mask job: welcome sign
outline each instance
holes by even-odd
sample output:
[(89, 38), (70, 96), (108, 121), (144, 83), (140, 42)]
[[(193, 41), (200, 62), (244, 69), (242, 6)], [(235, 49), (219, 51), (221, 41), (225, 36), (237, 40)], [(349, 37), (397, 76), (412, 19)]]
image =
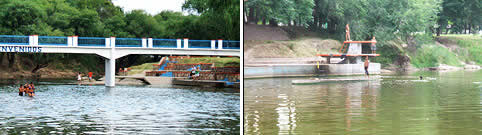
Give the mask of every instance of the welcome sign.
[(1, 46), (0, 48), (0, 52), (25, 52), (38, 53), (42, 52), (42, 47), (38, 47), (26, 46)]

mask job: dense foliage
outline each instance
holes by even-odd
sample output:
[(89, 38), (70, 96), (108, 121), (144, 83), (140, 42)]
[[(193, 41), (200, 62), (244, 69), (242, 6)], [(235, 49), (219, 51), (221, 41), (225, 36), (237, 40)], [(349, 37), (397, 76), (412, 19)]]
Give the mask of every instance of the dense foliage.
[(430, 50), (430, 47), (423, 47), (424, 44), (429, 45), (433, 40), (433, 34), (447, 33), (460, 34), (477, 33), (481, 30), (482, 24), (482, 13), (481, 8), (482, 4), (480, 0), (275, 0), (245, 0), (244, 23), (278, 26), (279, 25), (304, 27), (312, 31), (326, 35), (332, 35), (339, 40), (345, 40), (345, 25), (350, 24), (351, 40), (368, 40), (375, 36), (378, 42), (379, 49), (378, 53), (382, 53), (384, 57), (376, 58), (373, 60), (387, 64), (393, 63), (394, 60), (403, 59), (404, 52), (399, 49), (401, 47), (390, 43), (395, 41), (404, 44), (408, 44), (409, 48)]
[[(163, 11), (155, 15), (151, 15), (142, 10), (135, 10), (125, 13), (122, 8), (116, 6), (109, 0), (0, 0), (0, 35), (30, 35), (67, 36), (77, 35), (83, 37), (134, 37), (139, 38), (146, 37), (172, 39), (180, 38), (201, 39), (209, 40), (216, 39), (239, 40), (239, 31), (240, 27), (239, 16), (239, 0), (226, 1), (212, 0), (187, 0), (183, 6), (183, 10), (195, 11), (196, 13), (189, 15), (184, 15), (180, 12), (167, 11)], [(22, 54), (21, 57), (34, 57), (38, 67), (44, 66), (48, 63), (58, 59), (76, 59), (77, 54), (63, 54), (49, 55), (37, 54)], [(134, 55), (118, 59), (118, 67), (123, 67), (142, 62), (151, 57)], [(9, 58), (9, 65), (14, 65), (16, 53), (10, 53), (0, 55), (0, 62), (5, 55)], [(91, 65), (101, 65), (102, 59), (98, 58), (90, 61), (97, 63)], [(98, 70), (103, 68), (92, 67), (92, 70)]]

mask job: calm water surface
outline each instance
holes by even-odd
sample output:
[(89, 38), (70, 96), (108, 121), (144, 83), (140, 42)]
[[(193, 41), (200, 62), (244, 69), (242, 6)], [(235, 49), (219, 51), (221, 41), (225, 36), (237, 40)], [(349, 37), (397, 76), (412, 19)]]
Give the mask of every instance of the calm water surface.
[[(378, 134), (404, 134), (423, 135), (427, 134), (482, 135), (482, 70), (477, 71), (462, 71), (441, 73), (433, 72), (419, 72), (407, 75), (389, 76), (382, 76), (381, 80), (374, 81), (344, 82), (327, 83), (312, 85), (291, 85), (291, 80), (308, 78), (277, 78), (245, 80), (244, 97), (244, 126), (245, 134), (363, 134), (367, 135)], [(428, 82), (413, 81), (420, 75), (430, 77)]]
[(0, 85), (0, 134), (46, 134), (50, 133), (61, 134), (239, 134), (239, 110), (239, 93), (233, 90), (217, 90), (186, 87), (176, 87), (158, 88), (147, 86), (117, 86), (113, 88), (107, 88), (103, 86), (85, 86), (71, 85), (45, 84), (36, 86), (36, 97), (18, 97), (17, 85)]

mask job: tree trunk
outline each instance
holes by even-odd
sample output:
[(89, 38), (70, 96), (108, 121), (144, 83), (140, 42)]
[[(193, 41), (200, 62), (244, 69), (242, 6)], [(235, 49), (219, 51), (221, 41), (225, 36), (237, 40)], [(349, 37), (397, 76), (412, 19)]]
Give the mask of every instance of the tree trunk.
[(263, 25), (266, 25), (266, 17), (263, 17), (262, 22)]
[(437, 29), (436, 34), (437, 32), (437, 36), (440, 36), (441, 32), (442, 25), (441, 27), (440, 25)]
[(249, 9), (248, 19), (248, 23), (253, 23), (254, 21), (254, 17), (253, 19), (254, 15), (254, 9), (255, 8), (251, 7)]
[(323, 22), (320, 16), (319, 21), (319, 25), (320, 31), (323, 27)]
[(287, 26), (288, 24), (288, 26), (292, 26), (291, 23), (292, 19), (290, 18), (288, 18)]
[(472, 25), (470, 23), (468, 26), (468, 32), (470, 35), (471, 33), (472, 35), (471, 30)]
[(333, 34), (334, 32), (335, 34), (336, 28), (335, 30), (336, 26), (334, 22), (335, 21), (329, 20), (328, 23), (328, 32)]
[(243, 23), (246, 24), (247, 24), (247, 19), (245, 13), (243, 13)]
[(259, 16), (260, 12), (260, 11), (258, 7), (256, 7), (255, 11), (254, 15), (255, 14), (254, 18), (255, 24), (258, 24), (260, 15)]
[(47, 64), (36, 64), (36, 66), (31, 72), (31, 73), (35, 73), (42, 68), (44, 68), (48, 66), (48, 62)]
[(297, 21), (295, 20), (294, 22), (293, 20), (294, 26), (297, 26)]
[(270, 26), (278, 26), (278, 24), (276, 20), (274, 19), (270, 19), (269, 22)]
[(15, 58), (16, 54), (14, 53), (8, 53), (7, 56), (9, 65), (8, 63), (8, 67), (11, 68), (12, 68), (15, 62)]

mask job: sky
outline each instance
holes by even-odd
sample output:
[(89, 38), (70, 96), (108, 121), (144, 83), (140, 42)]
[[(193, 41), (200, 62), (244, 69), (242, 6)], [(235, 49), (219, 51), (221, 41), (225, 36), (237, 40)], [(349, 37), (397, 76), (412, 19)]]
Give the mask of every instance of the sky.
[[(135, 9), (141, 9), (145, 10), (148, 14), (154, 15), (164, 10), (168, 10), (182, 12), (182, 6), (185, 0), (112, 0), (112, 1), (115, 5), (123, 8), (125, 13)], [(185, 15), (188, 12), (184, 12)]]

